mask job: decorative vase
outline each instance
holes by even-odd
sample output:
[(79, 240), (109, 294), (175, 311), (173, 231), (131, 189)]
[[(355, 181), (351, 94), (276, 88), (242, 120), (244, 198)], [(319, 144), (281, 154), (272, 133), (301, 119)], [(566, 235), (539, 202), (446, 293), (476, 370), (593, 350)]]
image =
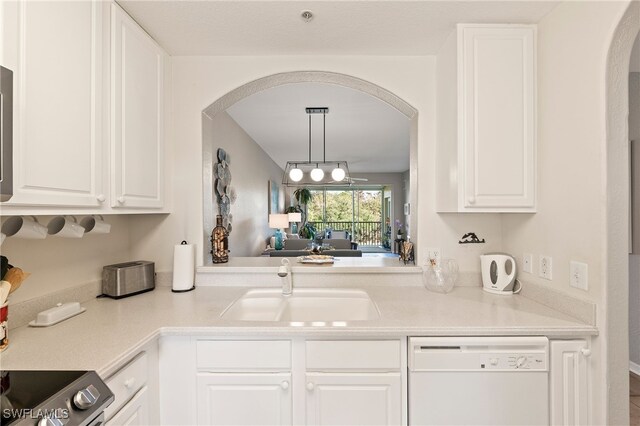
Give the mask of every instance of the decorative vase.
[(275, 237), (274, 242), (274, 246), (275, 250), (281, 250), (284, 248), (283, 237), (282, 231), (279, 229), (277, 229), (274, 235)]
[(213, 229), (211, 238), (212, 246), (212, 257), (213, 263), (227, 263), (229, 259), (228, 256), (228, 236), (229, 234), (225, 227), (223, 226), (222, 221), (223, 220), (221, 215), (216, 215), (216, 227)]
[(428, 290), (441, 293), (449, 293), (453, 288), (457, 280), (459, 268), (457, 262), (452, 259), (444, 259), (438, 264), (434, 261), (423, 267), (423, 283)]

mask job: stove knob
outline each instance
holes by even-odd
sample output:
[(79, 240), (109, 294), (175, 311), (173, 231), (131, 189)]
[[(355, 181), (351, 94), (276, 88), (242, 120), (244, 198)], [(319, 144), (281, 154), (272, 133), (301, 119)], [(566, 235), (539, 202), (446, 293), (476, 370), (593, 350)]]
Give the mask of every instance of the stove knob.
[(517, 358), (516, 363), (516, 368), (520, 368), (524, 367), (527, 361), (527, 358), (523, 356), (521, 356)]
[(67, 420), (64, 420), (53, 417), (51, 418), (45, 418), (47, 417), (40, 419), (37, 425), (40, 426), (64, 426), (67, 422)]
[(77, 392), (73, 398), (74, 405), (81, 410), (85, 410), (93, 406), (97, 401), (100, 396), (99, 392), (93, 385), (89, 385), (88, 387), (84, 389)]

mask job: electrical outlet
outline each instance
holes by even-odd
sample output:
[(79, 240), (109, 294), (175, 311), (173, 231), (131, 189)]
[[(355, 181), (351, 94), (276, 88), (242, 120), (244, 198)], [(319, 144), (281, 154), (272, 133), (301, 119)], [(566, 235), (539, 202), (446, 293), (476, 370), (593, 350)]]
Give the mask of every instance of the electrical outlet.
[(540, 277), (548, 280), (552, 280), (552, 256), (545, 256), (541, 255), (539, 259), (539, 275)]
[(588, 266), (586, 263), (574, 261), (570, 261), (570, 286), (584, 290), (588, 290)]
[(429, 260), (433, 259), (436, 263), (436, 265), (439, 265), (441, 261), (441, 250), (438, 248), (428, 248), (427, 251)]
[(533, 267), (532, 262), (533, 264), (533, 258), (532, 254), (524, 254), (523, 257), (523, 272), (532, 273)]

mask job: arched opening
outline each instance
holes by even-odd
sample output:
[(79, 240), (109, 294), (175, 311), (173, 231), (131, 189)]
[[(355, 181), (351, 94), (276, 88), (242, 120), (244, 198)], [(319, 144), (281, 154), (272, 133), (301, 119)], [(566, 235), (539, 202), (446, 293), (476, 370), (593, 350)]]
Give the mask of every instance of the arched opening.
[[(349, 89), (383, 104), (406, 121), (406, 131), (411, 159), (408, 163), (407, 179), (415, 183), (408, 189), (404, 203), (409, 205), (412, 212), (417, 212), (417, 198), (415, 184), (417, 180), (416, 160), (417, 146), (417, 110), (402, 99), (385, 89), (367, 81), (348, 75), (330, 72), (310, 71), (300, 71), (275, 74), (246, 83), (226, 94), (204, 109), (202, 114), (203, 132), (203, 264), (208, 265), (212, 263), (210, 254), (211, 246), (210, 236), (213, 229), (218, 208), (214, 187), (215, 175), (211, 168), (215, 160), (217, 146), (212, 146), (212, 136), (211, 123), (237, 104), (253, 95), (266, 93), (271, 90), (286, 86), (312, 84)], [(253, 246), (261, 244), (268, 236), (253, 224), (248, 223), (252, 219), (242, 218), (238, 222), (234, 216), (233, 231), (236, 231), (236, 223), (252, 231), (247, 233), (247, 238), (253, 238)], [(416, 243), (417, 230), (416, 215), (407, 214), (402, 217), (411, 231), (412, 242)], [(264, 229), (266, 225), (267, 209), (257, 208)], [(233, 173), (246, 173), (246, 171), (235, 169), (233, 163), (229, 165)], [(267, 181), (265, 178), (264, 187), (265, 198), (267, 193)], [(280, 176), (275, 183), (279, 184), (282, 180)], [(396, 185), (396, 190), (400, 191), (401, 185)], [(258, 253), (249, 254), (255, 257)]]
[(628, 170), (629, 158), (629, 128), (628, 124), (629, 102), (629, 76), (631, 52), (635, 40), (640, 30), (640, 3), (631, 2), (614, 33), (607, 60), (606, 103), (607, 107), (606, 126), (606, 239), (603, 259), (606, 283), (605, 289), (606, 316), (605, 320), (606, 334), (605, 342), (606, 352), (606, 383), (608, 390), (606, 419), (608, 424), (628, 424), (629, 358), (628, 333), (629, 271), (628, 243), (629, 239), (629, 186), (630, 182)]

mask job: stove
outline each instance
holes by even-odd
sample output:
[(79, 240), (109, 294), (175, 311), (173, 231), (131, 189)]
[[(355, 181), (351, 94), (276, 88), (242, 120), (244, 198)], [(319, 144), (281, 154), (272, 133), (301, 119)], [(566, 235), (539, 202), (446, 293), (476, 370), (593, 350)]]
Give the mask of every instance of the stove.
[(0, 425), (31, 426), (98, 426), (104, 422), (104, 409), (114, 401), (114, 395), (107, 386), (94, 371), (28, 371), (18, 370), (10, 371), (2, 370), (0, 374)]

